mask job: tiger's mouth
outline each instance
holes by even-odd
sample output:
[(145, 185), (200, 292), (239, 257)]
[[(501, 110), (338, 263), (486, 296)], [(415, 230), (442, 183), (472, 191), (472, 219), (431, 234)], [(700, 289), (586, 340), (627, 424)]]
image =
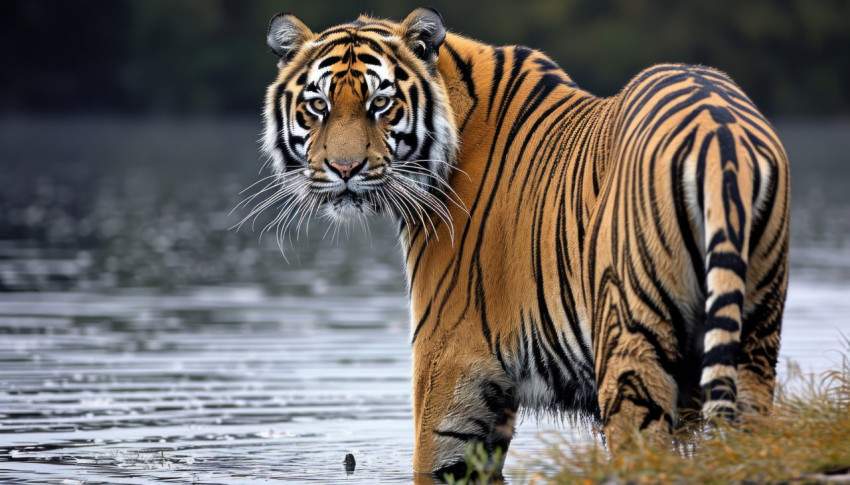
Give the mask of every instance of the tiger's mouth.
[(363, 196), (355, 192), (348, 188), (345, 188), (344, 190), (331, 199), (331, 203), (336, 207), (347, 205), (362, 205), (363, 200)]
[(365, 193), (357, 190), (357, 192), (346, 186), (343, 190), (336, 194), (329, 196), (325, 203), (327, 209), (331, 211), (334, 215), (342, 217), (356, 216), (365, 213), (370, 212)]

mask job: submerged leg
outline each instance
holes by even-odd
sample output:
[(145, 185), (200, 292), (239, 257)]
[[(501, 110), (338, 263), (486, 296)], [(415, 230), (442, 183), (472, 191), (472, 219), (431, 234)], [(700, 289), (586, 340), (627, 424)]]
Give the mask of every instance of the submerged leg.
[[(503, 459), (515, 430), (515, 416), (517, 409), (514, 387), (495, 358), (483, 360), (473, 356), (490, 355), (488, 351), (478, 352), (457, 342), (447, 345), (443, 343), (417, 342), (414, 352), (414, 416), (416, 437), (414, 459), (414, 469), (418, 472), (429, 472), (441, 478), (448, 473), (460, 478), (466, 474), (465, 452), (470, 444), (482, 443), (491, 458), (499, 448)], [(490, 463), (494, 472), (499, 476), (502, 465), (502, 461)]]

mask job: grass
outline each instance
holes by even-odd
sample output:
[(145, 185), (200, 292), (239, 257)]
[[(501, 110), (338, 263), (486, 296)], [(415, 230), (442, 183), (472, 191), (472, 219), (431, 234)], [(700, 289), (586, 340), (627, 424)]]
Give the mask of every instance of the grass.
[(819, 378), (805, 378), (799, 371), (778, 389), (772, 415), (748, 418), (738, 427), (720, 426), (701, 436), (692, 444), (670, 449), (657, 446), (637, 435), (632, 443), (612, 458), (598, 445), (571, 446), (564, 444), (552, 448), (553, 457), (561, 468), (551, 473), (538, 473), (531, 476), (530, 483), (704, 483), (715, 484), (738, 483), (808, 483), (827, 482), (842, 476), (844, 480), (850, 479), (850, 360), (847, 353), (843, 357), (840, 365)]
[(499, 475), (493, 465), (495, 463), (502, 463), (503, 452), (501, 448), (497, 448), (491, 457), (483, 444), (479, 442), (468, 445), (465, 451), (466, 471), (464, 477), (458, 477), (451, 475), (445, 475), (443, 478), (448, 485), (462, 485), (496, 483), (500, 482)]
[[(657, 483), (663, 484), (698, 483), (716, 484), (737, 483), (755, 484), (766, 483), (827, 483), (835, 481), (850, 483), (850, 341), (847, 341), (847, 350), (838, 366), (819, 377), (804, 377), (798, 368), (777, 390), (774, 408), (770, 416), (746, 418), (738, 427), (720, 425), (684, 444), (667, 448), (643, 439), (639, 435), (614, 458), (598, 443), (571, 444), (561, 441), (552, 445), (550, 461), (558, 465), (531, 474), (528, 478), (530, 484)], [(476, 463), (483, 465), (487, 462), (479, 457), (468, 461), (474, 470)]]

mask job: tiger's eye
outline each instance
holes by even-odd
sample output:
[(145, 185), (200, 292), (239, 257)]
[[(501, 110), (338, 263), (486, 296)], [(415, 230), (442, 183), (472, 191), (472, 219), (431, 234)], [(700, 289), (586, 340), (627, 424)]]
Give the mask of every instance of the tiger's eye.
[(324, 99), (318, 98), (316, 98), (310, 101), (310, 103), (311, 107), (316, 111), (321, 113), (325, 111), (327, 107), (327, 103)]
[(375, 108), (380, 108), (378, 109), (385, 107), (389, 102), (389, 98), (386, 96), (380, 96), (375, 98), (372, 102), (372, 106)]

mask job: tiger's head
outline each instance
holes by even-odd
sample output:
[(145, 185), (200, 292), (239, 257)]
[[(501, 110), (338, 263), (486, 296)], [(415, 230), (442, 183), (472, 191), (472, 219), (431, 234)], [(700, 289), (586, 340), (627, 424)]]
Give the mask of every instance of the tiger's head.
[(412, 225), (426, 214), (449, 215), (443, 200), (458, 147), (457, 130), (444, 84), (436, 66), (438, 50), (447, 33), (439, 12), (421, 7), (400, 23), (361, 17), (356, 21), (314, 33), (293, 14), (281, 13), (271, 19), (266, 42), (279, 59), (279, 76), (268, 88), (264, 115), (265, 127), (262, 149), (272, 164), (274, 195), (265, 201), (261, 210), (282, 202), (280, 213), (270, 226), (277, 225), (279, 234), (299, 215), (318, 213), (338, 223), (376, 212), (394, 214)]

